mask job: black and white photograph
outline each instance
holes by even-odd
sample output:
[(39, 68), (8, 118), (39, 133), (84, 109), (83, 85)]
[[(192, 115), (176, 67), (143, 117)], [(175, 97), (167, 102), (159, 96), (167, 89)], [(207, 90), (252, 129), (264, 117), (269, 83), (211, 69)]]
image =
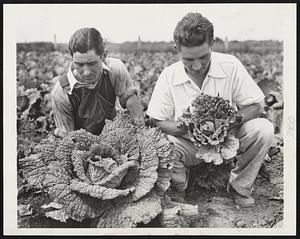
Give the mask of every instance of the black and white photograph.
[(271, 3), (215, 4), (107, 4), (4, 4), (3, 16), (4, 152), (3, 162), (4, 212), (4, 233), (8, 235), (235, 235), (296, 235), (296, 4)]

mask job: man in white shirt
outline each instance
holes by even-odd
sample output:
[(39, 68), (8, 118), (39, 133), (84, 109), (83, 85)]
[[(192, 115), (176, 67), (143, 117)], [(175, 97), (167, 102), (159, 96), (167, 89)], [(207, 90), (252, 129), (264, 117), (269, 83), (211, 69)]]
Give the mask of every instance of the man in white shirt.
[(183, 195), (187, 186), (189, 167), (199, 164), (201, 160), (194, 158), (198, 148), (186, 137), (186, 129), (177, 127), (177, 119), (190, 104), (195, 97), (202, 93), (221, 97), (228, 100), (243, 118), (240, 122), (235, 122), (229, 126), (240, 142), (240, 146), (236, 167), (231, 172), (227, 190), (231, 192), (235, 203), (240, 206), (253, 206), (256, 202), (250, 195), (252, 191), (252, 185), (267, 153), (274, 135), (274, 128), (272, 123), (266, 119), (259, 118), (263, 110), (264, 95), (238, 59), (231, 55), (212, 52), (214, 40), (213, 24), (199, 13), (188, 13), (176, 26), (174, 33), (175, 48), (179, 54), (180, 61), (169, 66), (163, 70), (155, 86), (148, 108), (147, 113), (175, 144), (176, 148), (177, 158), (174, 165), (171, 183), (173, 188)]

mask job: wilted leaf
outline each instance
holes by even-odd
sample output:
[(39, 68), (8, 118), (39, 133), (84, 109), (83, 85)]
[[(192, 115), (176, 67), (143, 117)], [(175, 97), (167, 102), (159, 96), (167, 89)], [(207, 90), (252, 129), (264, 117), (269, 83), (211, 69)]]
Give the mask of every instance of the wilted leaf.
[(160, 215), (159, 214), (159, 219), (161, 222), (162, 226), (166, 227), (167, 228), (188, 228), (198, 217), (198, 206), (196, 205), (185, 204), (173, 202), (172, 203), (174, 207), (164, 209)]
[(67, 222), (65, 221), (69, 218), (68, 216), (64, 210), (53, 210), (55, 211), (50, 211), (45, 213), (45, 216), (48, 217), (53, 218), (51, 219), (57, 220), (61, 222)]
[(52, 208), (57, 209), (62, 209), (63, 207), (63, 205), (58, 203), (52, 202), (51, 203), (42, 205), (41, 208), (44, 209)]
[(22, 205), (18, 205), (18, 215), (21, 216), (26, 216), (31, 215), (33, 214), (33, 210), (30, 204), (24, 205), (20, 204)]

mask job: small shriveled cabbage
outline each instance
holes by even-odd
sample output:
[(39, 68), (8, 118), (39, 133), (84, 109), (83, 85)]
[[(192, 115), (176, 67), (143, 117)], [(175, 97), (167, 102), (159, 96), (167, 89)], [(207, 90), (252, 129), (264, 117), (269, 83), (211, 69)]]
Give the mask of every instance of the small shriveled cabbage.
[(178, 127), (186, 127), (191, 141), (200, 149), (198, 151), (195, 156), (202, 159), (206, 162), (212, 162), (216, 165), (222, 164), (224, 160), (228, 160), (236, 156), (239, 145), (239, 140), (232, 134), (228, 132), (229, 125), (237, 120), (238, 122), (241, 118), (230, 104), (229, 101), (219, 97), (215, 97), (205, 94), (201, 94), (192, 101), (191, 106), (186, 109), (178, 120), (179, 122)]
[(107, 121), (102, 133), (99, 137), (80, 129), (69, 133), (61, 139), (51, 136), (44, 140), (35, 148), (35, 154), (20, 160), (23, 175), (31, 185), (45, 190), (53, 200), (53, 202), (62, 205), (58, 210), (46, 212), (46, 216), (64, 222), (69, 218), (79, 221), (93, 217), (95, 226), (100, 227), (135, 227), (140, 223), (147, 224), (163, 211), (162, 198), (169, 187), (174, 157), (174, 145), (169, 141), (167, 136), (157, 128), (150, 129), (135, 123), (126, 113), (118, 114), (114, 121)]

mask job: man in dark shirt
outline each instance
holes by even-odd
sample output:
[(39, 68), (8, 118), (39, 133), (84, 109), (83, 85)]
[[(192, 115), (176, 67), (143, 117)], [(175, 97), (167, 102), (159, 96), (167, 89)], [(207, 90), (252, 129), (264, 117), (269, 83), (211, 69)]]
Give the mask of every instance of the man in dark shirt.
[(66, 132), (82, 128), (94, 134), (99, 135), (104, 127), (105, 119), (113, 119), (116, 113), (115, 108), (118, 103), (124, 108), (127, 108), (132, 117), (139, 122), (144, 123), (144, 116), (141, 105), (138, 100), (137, 95), (137, 91), (133, 84), (131, 77), (124, 64), (119, 59), (111, 58), (107, 58), (107, 52), (104, 48), (103, 40), (100, 32), (93, 28), (83, 28), (76, 31), (72, 36), (69, 42), (69, 49), (73, 60), (67, 73), (59, 78), (52, 93), (52, 104), (55, 122), (57, 128), (54, 133), (56, 136), (63, 136)]

